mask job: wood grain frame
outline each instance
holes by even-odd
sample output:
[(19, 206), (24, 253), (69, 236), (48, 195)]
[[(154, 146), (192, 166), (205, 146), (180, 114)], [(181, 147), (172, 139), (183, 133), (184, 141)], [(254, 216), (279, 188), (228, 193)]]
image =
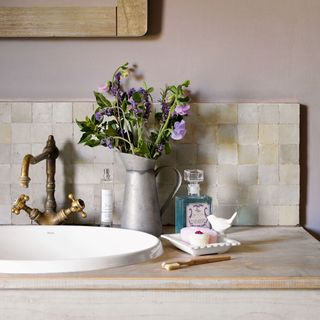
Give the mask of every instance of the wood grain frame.
[(118, 0), (116, 7), (0, 7), (0, 37), (4, 38), (35, 37), (134, 37), (143, 36), (147, 31), (147, 0)]

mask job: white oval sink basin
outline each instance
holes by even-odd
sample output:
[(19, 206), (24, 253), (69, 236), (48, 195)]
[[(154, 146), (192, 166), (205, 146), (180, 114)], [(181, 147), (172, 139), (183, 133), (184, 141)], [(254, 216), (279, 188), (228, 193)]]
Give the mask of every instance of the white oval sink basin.
[(80, 226), (0, 226), (0, 273), (22, 273), (26, 274), (43, 273), (54, 273), (84, 271), (94, 270), (140, 263), (157, 257), (161, 255), (163, 251), (161, 243), (159, 239), (146, 233), (130, 230), (111, 228)]

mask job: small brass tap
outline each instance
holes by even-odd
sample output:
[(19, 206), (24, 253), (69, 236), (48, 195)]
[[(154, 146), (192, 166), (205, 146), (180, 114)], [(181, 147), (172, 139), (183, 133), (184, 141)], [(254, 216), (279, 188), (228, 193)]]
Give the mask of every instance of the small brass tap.
[(51, 134), (48, 138), (47, 143), (41, 154), (37, 156), (34, 156), (30, 154), (26, 154), (22, 162), (20, 180), (20, 185), (26, 188), (28, 188), (30, 180), (29, 171), (30, 164), (34, 165), (45, 159), (46, 161), (46, 172), (47, 176), (46, 187), (46, 194), (45, 211), (43, 212), (37, 209), (33, 209), (27, 206), (26, 203), (30, 198), (26, 195), (22, 195), (17, 199), (12, 208), (12, 213), (19, 214), (21, 209), (27, 212), (31, 220), (35, 221), (39, 224), (51, 225), (55, 224), (59, 224), (66, 220), (69, 214), (80, 212), (85, 219), (86, 215), (83, 211), (85, 204), (83, 200), (79, 199), (75, 199), (73, 195), (69, 194), (69, 198), (72, 202), (71, 207), (67, 209), (63, 209), (56, 213), (56, 201), (54, 196), (55, 188), (55, 179), (54, 179), (56, 168), (56, 160), (59, 155), (59, 151), (55, 143), (54, 137)]
[(68, 216), (74, 213), (81, 213), (82, 217), (86, 219), (86, 214), (83, 210), (85, 206), (84, 200), (79, 199), (75, 199), (73, 194), (69, 194), (68, 197), (71, 201), (71, 206), (66, 209), (62, 209), (56, 213), (51, 212), (51, 213), (42, 212), (35, 208), (31, 208), (26, 205), (26, 203), (29, 199), (29, 197), (23, 194), (16, 200), (12, 208), (12, 213), (19, 215), (21, 210), (23, 210), (27, 212), (31, 220), (36, 222), (41, 225), (55, 225), (60, 224), (68, 218)]

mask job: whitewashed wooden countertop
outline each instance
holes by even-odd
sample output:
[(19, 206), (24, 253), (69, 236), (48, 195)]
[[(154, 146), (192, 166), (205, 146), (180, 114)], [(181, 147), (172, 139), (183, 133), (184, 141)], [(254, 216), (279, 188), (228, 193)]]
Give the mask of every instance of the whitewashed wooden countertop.
[(231, 255), (233, 260), (209, 264), (199, 265), (168, 272), (161, 268), (161, 262), (192, 257), (171, 246), (167, 241), (163, 240), (165, 252), (162, 256), (154, 260), (139, 264), (128, 266), (89, 272), (34, 275), (18, 275), (0, 274), (0, 290), (12, 289), (85, 290), (170, 290), (225, 289), (320, 289), (320, 243), (310, 235), (301, 227), (240, 227), (231, 229), (228, 233), (230, 238), (238, 240), (243, 244), (239, 247), (233, 248), (225, 254)]

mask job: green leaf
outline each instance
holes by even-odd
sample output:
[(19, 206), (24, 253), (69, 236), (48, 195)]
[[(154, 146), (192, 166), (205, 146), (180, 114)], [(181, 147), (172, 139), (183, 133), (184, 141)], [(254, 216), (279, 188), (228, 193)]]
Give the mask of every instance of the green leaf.
[(138, 142), (138, 148), (137, 153), (141, 155), (149, 158), (150, 156), (150, 154), (149, 149), (147, 145), (143, 139), (140, 139)]
[(80, 129), (81, 131), (84, 126), (85, 122), (86, 121), (78, 121), (76, 118), (76, 122), (78, 126)]
[(179, 98), (179, 102), (184, 103), (189, 102), (190, 98), (188, 97), (182, 97), (184, 98)]
[(185, 80), (182, 84), (182, 86), (187, 87), (190, 85), (190, 80)]
[(111, 102), (105, 97), (102, 93), (94, 91), (94, 96), (95, 94), (96, 101), (99, 106), (105, 108), (103, 107), (107, 107), (111, 108), (112, 106)]
[(86, 132), (81, 136), (81, 137), (78, 143), (84, 143), (90, 139), (91, 138), (91, 134)]
[(140, 103), (142, 101), (141, 96), (139, 92), (135, 92), (132, 96), (133, 100), (137, 103)]
[(87, 141), (86, 140), (85, 145), (92, 147), (95, 147), (99, 145), (100, 145), (100, 141), (98, 140), (94, 140), (92, 139)]
[(111, 137), (112, 137), (116, 135), (117, 135), (117, 131), (111, 126), (108, 126), (108, 128), (105, 132), (106, 136)]

